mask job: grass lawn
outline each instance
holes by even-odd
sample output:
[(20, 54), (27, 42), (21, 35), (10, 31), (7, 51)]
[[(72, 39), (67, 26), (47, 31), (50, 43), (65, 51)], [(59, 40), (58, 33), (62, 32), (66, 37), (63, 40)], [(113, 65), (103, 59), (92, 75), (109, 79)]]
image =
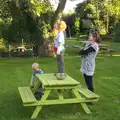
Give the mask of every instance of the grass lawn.
[[(43, 107), (43, 108), (38, 117), (37, 120), (102, 120), (120, 120), (120, 103), (116, 102), (115, 99), (120, 98), (120, 57), (111, 56), (98, 56), (96, 62), (97, 66), (96, 67), (96, 73), (94, 78), (94, 82), (95, 88), (96, 93), (100, 95), (100, 100), (92, 106), (89, 106), (92, 112), (92, 115), (86, 115), (79, 104), (67, 105), (63, 105), (47, 106)], [(52, 73), (56, 71), (56, 62), (55, 58), (49, 57), (37, 59), (24, 58), (4, 59), (0, 59), (0, 78), (1, 82), (0, 83), (0, 120), (30, 120), (30, 118), (34, 109), (34, 107), (23, 107), (19, 93), (17, 87), (20, 86), (28, 86), (32, 74), (31, 65), (34, 62), (38, 62), (45, 73)], [(66, 70), (67, 74), (68, 74), (72, 77), (78, 81), (83, 85), (85, 85), (82, 75), (79, 70), (80, 68), (81, 59), (79, 56), (73, 55), (69, 55), (68, 57), (67, 53), (65, 57)], [(116, 48), (115, 45), (114, 48)]]

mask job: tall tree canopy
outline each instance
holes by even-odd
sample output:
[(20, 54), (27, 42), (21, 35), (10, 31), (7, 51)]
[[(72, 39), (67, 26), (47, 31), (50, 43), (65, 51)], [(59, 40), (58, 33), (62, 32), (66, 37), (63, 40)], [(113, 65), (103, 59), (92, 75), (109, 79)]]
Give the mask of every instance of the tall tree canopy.
[(118, 0), (90, 0), (79, 4), (76, 9), (76, 13), (82, 18), (84, 18), (91, 19), (94, 26), (97, 26), (101, 31), (101, 33), (109, 33), (116, 23), (119, 21), (120, 17), (120, 1)]
[[(45, 53), (40, 53), (40, 51), (44, 52), (44, 50), (42, 50), (38, 49), (45, 45), (44, 44), (46, 39), (49, 35), (49, 32), (52, 28), (58, 17), (60, 13), (64, 10), (65, 4), (67, 0), (59, 0), (58, 2), (58, 6), (56, 10), (54, 10), (50, 0), (10, 0), (0, 0), (0, 10), (1, 8), (0, 14), (0, 18), (7, 23), (8, 27), (6, 30), (2, 30), (2, 35), (5, 39), (7, 41), (10, 43), (14, 42), (18, 43), (22, 41), (20, 40), (23, 39), (28, 43), (31, 43), (37, 46), (39, 53), (38, 51), (39, 56)], [(41, 48), (44, 49), (43, 47)]]

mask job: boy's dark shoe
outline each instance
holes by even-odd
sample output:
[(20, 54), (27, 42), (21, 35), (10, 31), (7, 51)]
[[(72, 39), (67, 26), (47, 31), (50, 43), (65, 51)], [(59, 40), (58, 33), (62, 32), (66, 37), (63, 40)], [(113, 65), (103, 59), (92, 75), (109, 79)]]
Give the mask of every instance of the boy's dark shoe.
[(45, 93), (39, 92), (35, 92), (35, 95), (36, 99), (39, 99), (37, 100), (41, 99), (44, 94)]
[(86, 103), (89, 105), (93, 105), (93, 103), (91, 102)]

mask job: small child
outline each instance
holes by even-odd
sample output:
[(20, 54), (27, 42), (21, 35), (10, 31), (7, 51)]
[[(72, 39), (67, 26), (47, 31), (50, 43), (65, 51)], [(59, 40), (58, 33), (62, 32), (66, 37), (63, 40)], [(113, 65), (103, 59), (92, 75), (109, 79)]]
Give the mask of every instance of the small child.
[[(37, 73), (38, 74), (43, 74), (43, 72), (40, 68), (39, 70), (39, 64), (37, 63), (33, 63), (32, 66), (33, 72), (32, 77), (30, 83), (30, 87), (33, 88), (36, 86), (34, 85), (38, 83), (38, 79), (34, 79)], [(37, 97), (38, 99), (42, 97), (43, 93), (41, 92), (35, 92), (36, 99)], [(39, 87), (39, 88), (43, 88), (42, 85), (42, 83)]]
[(65, 46), (64, 48), (65, 40), (64, 31), (66, 30), (66, 26), (67, 27), (65, 22), (61, 20), (57, 23), (57, 25), (56, 30), (57, 28), (58, 32), (56, 36), (56, 38), (54, 42), (54, 51), (56, 54), (57, 61), (58, 67), (58, 71), (56, 72), (61, 73), (65, 73), (64, 66), (64, 56)]

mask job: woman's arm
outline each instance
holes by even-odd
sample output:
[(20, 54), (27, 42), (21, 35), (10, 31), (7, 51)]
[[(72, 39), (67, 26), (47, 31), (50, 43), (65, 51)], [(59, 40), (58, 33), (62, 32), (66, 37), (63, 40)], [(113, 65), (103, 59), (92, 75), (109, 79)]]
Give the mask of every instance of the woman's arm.
[(87, 55), (92, 52), (95, 52), (95, 49), (93, 47), (89, 47), (89, 48), (85, 50), (81, 50), (79, 54), (82, 56), (83, 55)]

